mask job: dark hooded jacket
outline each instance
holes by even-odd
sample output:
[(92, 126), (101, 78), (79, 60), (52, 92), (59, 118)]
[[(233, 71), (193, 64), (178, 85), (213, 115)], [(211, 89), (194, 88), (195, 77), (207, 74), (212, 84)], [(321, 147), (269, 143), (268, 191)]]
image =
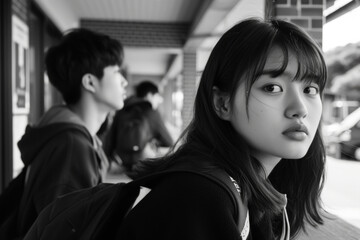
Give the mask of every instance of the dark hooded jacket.
[(18, 144), (21, 154), (22, 161), (27, 169), (24, 192), (21, 200), (17, 223), (17, 232), (20, 237), (24, 236), (41, 211), (58, 196), (80, 189), (92, 187), (102, 182), (106, 172), (108, 163), (99, 140), (91, 135), (80, 119), (66, 107), (55, 107), (47, 112), (39, 124), (35, 127), (28, 126), (25, 133)]
[(113, 119), (112, 125), (106, 137), (104, 147), (105, 151), (109, 158), (112, 158), (115, 152), (120, 157), (124, 166), (130, 169), (140, 160), (150, 157), (156, 157), (148, 152), (149, 148), (143, 147), (136, 151), (129, 151), (125, 150), (128, 143), (126, 137), (123, 136), (123, 127), (127, 121), (131, 121), (134, 116), (138, 113), (142, 115), (147, 125), (147, 130), (144, 134), (144, 141), (149, 144), (154, 143), (159, 147), (170, 147), (174, 144), (173, 139), (168, 130), (159, 112), (153, 109), (150, 102), (136, 97), (131, 97), (125, 100), (125, 104), (123, 109), (117, 111)]

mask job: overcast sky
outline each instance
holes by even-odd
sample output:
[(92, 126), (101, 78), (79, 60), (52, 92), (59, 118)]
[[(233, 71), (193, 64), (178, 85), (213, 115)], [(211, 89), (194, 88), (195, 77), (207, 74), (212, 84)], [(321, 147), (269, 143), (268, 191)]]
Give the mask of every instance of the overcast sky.
[(360, 32), (359, 28), (360, 18), (360, 7), (357, 8), (325, 24), (323, 30), (323, 48), (324, 52), (331, 50), (339, 46), (343, 46), (349, 43), (353, 43), (360, 42)]

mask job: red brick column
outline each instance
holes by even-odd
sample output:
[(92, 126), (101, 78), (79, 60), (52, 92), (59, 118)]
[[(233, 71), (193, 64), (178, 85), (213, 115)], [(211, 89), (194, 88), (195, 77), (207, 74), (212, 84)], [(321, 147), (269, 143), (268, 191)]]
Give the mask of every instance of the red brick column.
[(196, 51), (189, 51), (185, 50), (183, 56), (183, 82), (182, 86), (184, 95), (182, 114), (182, 118), (183, 122), (182, 127), (184, 129), (187, 127), (191, 120), (193, 116), (193, 108), (195, 99), (195, 95), (197, 90), (196, 77)]
[(303, 28), (318, 42), (321, 47), (322, 43), (322, 32), (324, 20), (323, 13), (324, 8), (325, 4), (325, 0), (266, 0), (268, 1), (272, 1), (273, 9), (272, 13), (275, 18), (284, 19), (288, 20), (294, 23)]

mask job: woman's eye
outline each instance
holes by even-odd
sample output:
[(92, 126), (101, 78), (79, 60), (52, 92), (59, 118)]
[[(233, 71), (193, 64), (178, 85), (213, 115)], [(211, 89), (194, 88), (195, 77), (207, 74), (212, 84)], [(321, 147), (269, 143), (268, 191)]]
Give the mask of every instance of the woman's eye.
[(308, 86), (310, 87), (306, 87), (304, 90), (304, 93), (311, 95), (317, 95), (319, 93), (319, 89), (318, 88), (313, 86)]
[(275, 93), (282, 92), (283, 90), (280, 86), (273, 84), (269, 85), (268, 85), (264, 87), (263, 86), (263, 90), (266, 92)]

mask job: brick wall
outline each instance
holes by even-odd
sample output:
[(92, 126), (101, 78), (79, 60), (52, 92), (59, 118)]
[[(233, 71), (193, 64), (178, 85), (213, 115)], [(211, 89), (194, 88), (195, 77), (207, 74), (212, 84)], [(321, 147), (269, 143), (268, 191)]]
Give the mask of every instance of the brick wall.
[(325, 4), (324, 0), (273, 0), (273, 6), (274, 8), (273, 13), (276, 18), (285, 19), (290, 21), (302, 27), (318, 42), (321, 47), (322, 43), (322, 29), (324, 21), (323, 11)]
[(195, 95), (197, 90), (196, 77), (196, 52), (192, 52), (184, 51), (183, 60), (183, 82), (182, 89), (183, 87), (184, 98), (183, 107), (181, 115), (182, 115), (183, 124), (182, 129), (186, 128), (190, 122), (193, 116), (193, 108), (195, 99)]
[(185, 23), (176, 24), (172, 23), (156, 23), (134, 22), (95, 20), (89, 20), (85, 19), (80, 21), (80, 26), (83, 27), (106, 34), (122, 42), (123, 46), (144, 47), (176, 48), (182, 48), (185, 42), (188, 32), (189, 24)]

